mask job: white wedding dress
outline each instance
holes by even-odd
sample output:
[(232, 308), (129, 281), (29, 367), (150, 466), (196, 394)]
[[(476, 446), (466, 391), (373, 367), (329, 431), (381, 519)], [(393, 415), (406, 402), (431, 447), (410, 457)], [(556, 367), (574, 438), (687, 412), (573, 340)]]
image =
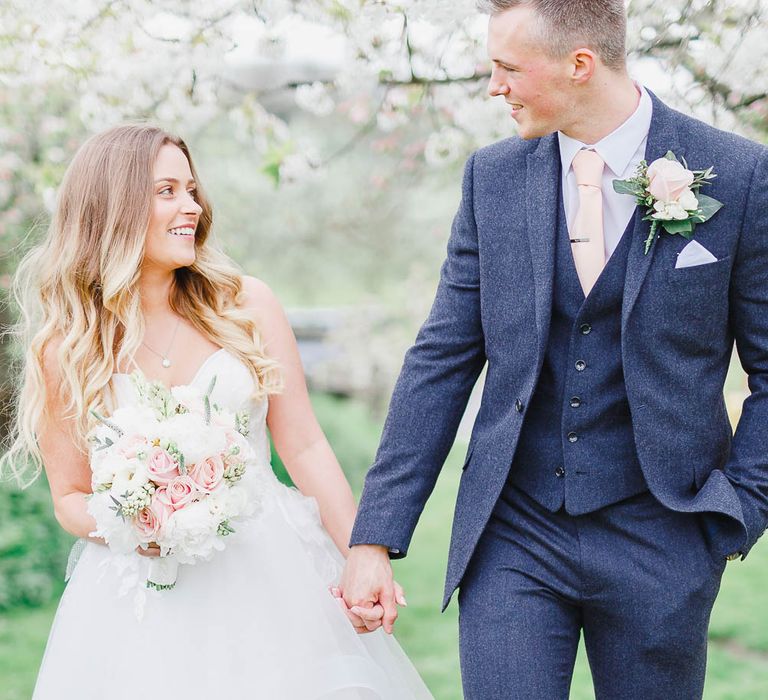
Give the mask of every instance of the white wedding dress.
[[(213, 401), (233, 411), (247, 407), (251, 410), (250, 437), (263, 471), (264, 494), (260, 514), (228, 537), (226, 548), (209, 561), (180, 567), (176, 587), (168, 591), (147, 590), (144, 586), (149, 559), (136, 554), (115, 556), (106, 546), (89, 542), (78, 560), (59, 605), (49, 637), (32, 700), (135, 700), (139, 697), (169, 700), (424, 700), (433, 698), (396, 641), (382, 631), (358, 636), (327, 588), (338, 581), (344, 560), (321, 524), (315, 501), (280, 483), (272, 474), (266, 424), (267, 401), (248, 403), (253, 383), (248, 371), (235, 356), (222, 348), (207, 359), (192, 381), (204, 390), (216, 375)], [(128, 375), (115, 374), (113, 384), (117, 403), (124, 406), (135, 400)]]

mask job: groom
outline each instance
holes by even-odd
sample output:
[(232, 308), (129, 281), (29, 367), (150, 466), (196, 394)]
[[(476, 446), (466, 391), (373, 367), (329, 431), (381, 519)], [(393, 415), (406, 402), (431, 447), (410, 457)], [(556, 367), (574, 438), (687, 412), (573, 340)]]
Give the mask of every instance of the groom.
[[(358, 610), (382, 605), (384, 629), (391, 630), (396, 615), (389, 557), (405, 557), (416, 523), (450, 448), (472, 386), (487, 363), (485, 387), (459, 486), (443, 606), (459, 587), (461, 662), (466, 699), (567, 699), (579, 636), (583, 632), (598, 699), (690, 699), (703, 695), (708, 620), (727, 558), (745, 556), (766, 527), (768, 508), (768, 150), (672, 110), (627, 77), (624, 0), (489, 0), (488, 48), (493, 67), (488, 92), (508, 102), (520, 136), (483, 148), (470, 157), (434, 305), (405, 361), (392, 401), (377, 458), (367, 477), (341, 588), (346, 604)], [(696, 171), (712, 167), (718, 177), (701, 191), (724, 205), (708, 222), (696, 226), (693, 240), (663, 232), (645, 255), (649, 224), (631, 195), (615, 193), (612, 181), (632, 177), (641, 160), (651, 163), (670, 151)], [(734, 341), (751, 386), (735, 436), (731, 432), (722, 392)], [(679, 185), (668, 172), (656, 185), (669, 193)]]

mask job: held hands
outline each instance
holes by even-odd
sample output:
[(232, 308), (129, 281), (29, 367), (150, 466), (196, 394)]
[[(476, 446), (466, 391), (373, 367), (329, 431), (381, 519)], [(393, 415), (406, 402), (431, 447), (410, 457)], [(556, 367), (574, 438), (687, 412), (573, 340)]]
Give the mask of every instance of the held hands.
[(407, 606), (402, 588), (393, 579), (391, 565), (386, 547), (378, 545), (355, 545), (350, 551), (339, 588), (332, 591), (341, 602), (348, 617), (358, 633), (371, 632), (383, 626), (386, 633), (391, 634), (398, 614), (396, 605)]
[[(350, 609), (345, 602), (340, 588), (333, 586), (330, 590), (335, 599), (337, 600), (354, 628), (358, 634), (365, 634), (374, 631), (382, 626), (382, 619), (384, 615), (384, 608), (379, 604), (372, 605), (371, 607), (365, 607), (355, 606)], [(394, 580), (395, 600), (398, 605), (407, 606), (403, 590), (399, 583)]]

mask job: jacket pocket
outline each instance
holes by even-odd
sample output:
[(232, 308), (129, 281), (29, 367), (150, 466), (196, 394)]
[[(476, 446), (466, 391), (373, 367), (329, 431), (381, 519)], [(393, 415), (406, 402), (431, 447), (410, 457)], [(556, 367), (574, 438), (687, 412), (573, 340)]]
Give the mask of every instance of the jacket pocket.
[(713, 283), (722, 277), (727, 277), (730, 269), (731, 255), (714, 262), (680, 268), (672, 268), (668, 270), (667, 279), (672, 282), (678, 284), (688, 284)]

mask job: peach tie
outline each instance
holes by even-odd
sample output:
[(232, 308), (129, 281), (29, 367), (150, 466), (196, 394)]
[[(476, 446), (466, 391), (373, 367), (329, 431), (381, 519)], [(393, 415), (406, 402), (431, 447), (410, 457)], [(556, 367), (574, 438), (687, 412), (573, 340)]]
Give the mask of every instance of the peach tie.
[(570, 239), (573, 256), (576, 268), (585, 296), (590, 292), (605, 265), (603, 218), (602, 178), (605, 162), (595, 151), (582, 149), (574, 158), (572, 163), (578, 187), (579, 205)]

